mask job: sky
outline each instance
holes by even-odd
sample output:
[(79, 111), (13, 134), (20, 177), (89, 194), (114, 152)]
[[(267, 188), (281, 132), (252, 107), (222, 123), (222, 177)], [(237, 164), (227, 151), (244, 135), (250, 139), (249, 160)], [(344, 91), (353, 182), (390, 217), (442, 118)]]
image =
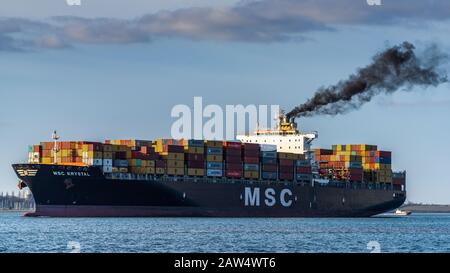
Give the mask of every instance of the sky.
[[(192, 105), (194, 96), (202, 96), (205, 104), (279, 105), (288, 110), (306, 101), (320, 87), (335, 84), (369, 63), (376, 52), (409, 40), (420, 50), (434, 43), (444, 52), (450, 52), (450, 3), (446, 0), (384, 0), (381, 6), (368, 6), (365, 0), (317, 1), (270, 0), (246, 1), (164, 0), (158, 1), (81, 0), (81, 6), (68, 6), (64, 0), (43, 0), (38, 2), (22, 0), (4, 0), (0, 12), (0, 172), (0, 191), (16, 190), (17, 180), (11, 167), (12, 163), (26, 161), (27, 145), (50, 140), (52, 130), (57, 129), (63, 140), (87, 140), (100, 141), (110, 138), (127, 138), (150, 139), (170, 136), (171, 126), (175, 120), (170, 114), (176, 104)], [(319, 131), (319, 138), (313, 143), (317, 147), (329, 147), (333, 144), (354, 143), (377, 144), (381, 149), (393, 151), (393, 165), (395, 170), (407, 170), (408, 200), (413, 202), (450, 204), (450, 181), (445, 173), (450, 163), (450, 124), (450, 100), (449, 83), (444, 83), (436, 87), (420, 88), (378, 96), (359, 110), (336, 116), (315, 116), (297, 120), (302, 131)], [(448, 63), (442, 68), (448, 70)]]

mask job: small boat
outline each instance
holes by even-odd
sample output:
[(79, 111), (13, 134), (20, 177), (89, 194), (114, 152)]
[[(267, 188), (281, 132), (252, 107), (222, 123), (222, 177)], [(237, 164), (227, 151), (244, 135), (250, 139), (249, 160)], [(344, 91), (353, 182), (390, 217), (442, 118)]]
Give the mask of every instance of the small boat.
[(403, 211), (399, 209), (397, 209), (394, 214), (398, 216), (407, 216), (412, 214), (412, 212), (410, 211)]

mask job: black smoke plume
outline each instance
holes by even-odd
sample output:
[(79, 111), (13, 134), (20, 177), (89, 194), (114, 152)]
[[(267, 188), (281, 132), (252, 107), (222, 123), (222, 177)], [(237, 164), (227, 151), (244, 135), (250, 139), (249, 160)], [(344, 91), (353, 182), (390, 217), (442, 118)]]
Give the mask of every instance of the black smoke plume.
[(415, 54), (415, 49), (414, 45), (408, 42), (403, 42), (402, 44), (385, 50), (375, 55), (371, 64), (365, 67), (360, 69), (346, 80), (342, 81), (335, 85), (321, 88), (305, 103), (296, 107), (286, 115), (289, 119), (293, 119), (297, 117), (308, 117), (316, 115), (332, 115), (343, 114), (349, 111), (357, 109), (380, 93), (389, 94), (401, 89), (407, 91), (411, 90), (414, 86), (420, 86), (425, 87), (432, 86), (436, 86), (447, 81), (447, 76), (445, 72), (439, 71), (440, 65), (447, 60), (447, 55), (441, 52), (435, 45), (428, 47), (420, 57)]

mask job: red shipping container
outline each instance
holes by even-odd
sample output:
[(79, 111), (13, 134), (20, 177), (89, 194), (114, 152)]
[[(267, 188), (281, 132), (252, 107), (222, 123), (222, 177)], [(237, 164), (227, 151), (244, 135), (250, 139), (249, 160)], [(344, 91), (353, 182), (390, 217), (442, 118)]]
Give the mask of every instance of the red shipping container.
[(294, 171), (294, 167), (292, 166), (279, 166), (280, 172), (281, 173), (293, 173)]
[(315, 151), (314, 151), (316, 156), (327, 155), (333, 155), (333, 150), (325, 149), (315, 149)]
[(156, 160), (160, 159), (159, 154), (155, 153), (151, 153), (148, 155), (148, 159), (151, 160)]
[(156, 160), (155, 163), (155, 167), (158, 168), (165, 168), (166, 166), (166, 161), (162, 160)]
[(229, 170), (231, 170), (242, 171), (243, 167), (242, 164), (233, 164), (227, 163), (226, 165), (226, 169)]
[(143, 146), (140, 148), (140, 152), (144, 153), (145, 154), (153, 153), (154, 152), (154, 148), (152, 147)]
[(168, 145), (168, 152), (171, 153), (184, 153), (184, 146), (172, 145)]
[(279, 165), (282, 166), (293, 166), (294, 164), (294, 160), (284, 159), (279, 159)]
[(405, 183), (405, 179), (403, 178), (393, 178), (392, 183), (395, 185), (404, 185)]
[(244, 154), (245, 157), (259, 157), (260, 153), (260, 151), (258, 150), (244, 150), (243, 154)]
[(244, 157), (244, 162), (250, 164), (258, 164), (260, 160), (259, 161), (259, 157)]
[(382, 157), (387, 158), (391, 158), (392, 156), (392, 152), (388, 151), (379, 151), (379, 156)]
[(226, 162), (229, 163), (240, 163), (242, 162), (242, 158), (238, 156), (228, 156), (228, 154), (225, 158)]
[(259, 144), (249, 143), (243, 143), (243, 146), (244, 150), (248, 151), (252, 150), (254, 151), (258, 151), (259, 153), (260, 148)]
[(114, 154), (113, 152), (114, 158), (114, 159), (125, 160), (126, 158), (126, 152), (115, 152)]
[(41, 150), (41, 146), (39, 145), (34, 145), (33, 149), (34, 153), (39, 153)]
[(362, 175), (363, 173), (363, 169), (349, 169), (349, 173), (352, 175)]
[(132, 153), (131, 151), (131, 158), (134, 159), (143, 159), (143, 154), (140, 152), (133, 151)]
[(277, 165), (275, 164), (263, 164), (262, 167), (262, 171), (267, 172), (277, 172)]
[(312, 171), (311, 167), (297, 167), (296, 169), (297, 173), (308, 174), (312, 173)]
[(279, 173), (279, 179), (282, 180), (293, 180), (294, 176), (293, 178), (293, 173)]
[(228, 148), (241, 149), (242, 145), (242, 143), (240, 142), (224, 142), (223, 146), (227, 148), (228, 150)]
[(62, 149), (71, 149), (71, 143), (69, 142), (62, 142)]
[(233, 178), (242, 178), (242, 171), (228, 170), (226, 172), (226, 177)]
[(202, 154), (192, 154), (188, 153), (186, 157), (188, 161), (203, 161), (205, 160), (205, 156)]
[(350, 174), (349, 176), (349, 180), (356, 181), (362, 181), (363, 176), (362, 175), (362, 174), (357, 175), (355, 174)]
[(188, 168), (203, 169), (205, 168), (205, 162), (203, 161), (187, 161), (187, 164)]
[(242, 152), (241, 149), (226, 149), (225, 152), (226, 155), (235, 156), (242, 156)]

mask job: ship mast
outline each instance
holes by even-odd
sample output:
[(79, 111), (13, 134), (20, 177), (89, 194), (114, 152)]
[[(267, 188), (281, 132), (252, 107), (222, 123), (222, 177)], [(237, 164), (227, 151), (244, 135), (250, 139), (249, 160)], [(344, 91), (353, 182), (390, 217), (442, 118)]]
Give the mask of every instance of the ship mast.
[(53, 149), (54, 153), (54, 162), (52, 163), (57, 164), (57, 158), (58, 148), (57, 141), (58, 141), (60, 137), (57, 134), (56, 130), (55, 130), (52, 135), (52, 139), (54, 140), (54, 145)]

